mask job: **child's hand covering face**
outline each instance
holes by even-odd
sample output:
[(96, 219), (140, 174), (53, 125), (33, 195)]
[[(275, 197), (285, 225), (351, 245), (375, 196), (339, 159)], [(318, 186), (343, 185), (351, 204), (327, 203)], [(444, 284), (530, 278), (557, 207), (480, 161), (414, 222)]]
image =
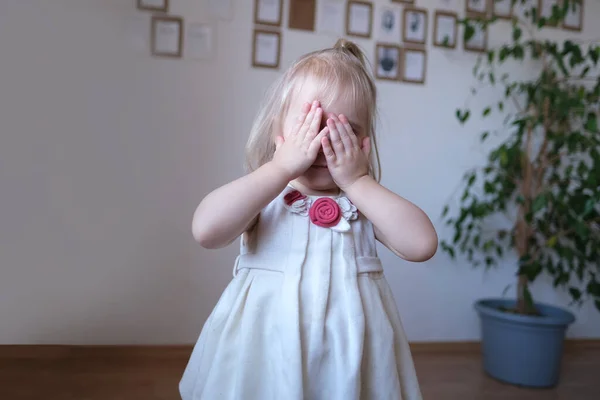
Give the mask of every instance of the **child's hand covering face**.
[(287, 174), (290, 180), (295, 179), (301, 175), (314, 163), (321, 148), (321, 141), (327, 134), (329, 130), (328, 127), (320, 130), (323, 112), (318, 101), (314, 101), (312, 104), (306, 103), (302, 106), (300, 114), (290, 132), (286, 132), (286, 136), (280, 135), (276, 138), (276, 150), (272, 161), (281, 168)]
[(327, 126), (329, 134), (321, 140), (329, 171), (337, 186), (343, 190), (351, 185), (363, 176), (368, 175), (369, 169), (369, 164), (370, 142), (369, 137), (364, 137), (361, 142), (354, 132), (347, 118), (343, 115), (338, 116), (331, 114), (327, 121)]

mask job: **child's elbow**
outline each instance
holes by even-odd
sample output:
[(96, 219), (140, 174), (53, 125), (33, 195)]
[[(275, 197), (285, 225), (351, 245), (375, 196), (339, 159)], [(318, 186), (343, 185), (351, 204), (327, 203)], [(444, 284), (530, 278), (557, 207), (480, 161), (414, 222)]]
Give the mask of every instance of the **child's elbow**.
[(434, 229), (425, 241), (424, 240), (423, 257), (424, 261), (427, 261), (434, 257), (437, 252), (438, 248), (439, 239), (437, 234)]
[(199, 224), (193, 223), (192, 226), (192, 234), (195, 241), (201, 246), (206, 249), (217, 249), (221, 247), (219, 243), (217, 242), (216, 237), (213, 233), (207, 230), (205, 226)]
[(437, 235), (434, 231), (432, 234), (428, 235), (421, 240), (419, 245), (415, 251), (412, 258), (414, 262), (425, 262), (433, 258), (437, 252), (438, 248), (438, 239)]

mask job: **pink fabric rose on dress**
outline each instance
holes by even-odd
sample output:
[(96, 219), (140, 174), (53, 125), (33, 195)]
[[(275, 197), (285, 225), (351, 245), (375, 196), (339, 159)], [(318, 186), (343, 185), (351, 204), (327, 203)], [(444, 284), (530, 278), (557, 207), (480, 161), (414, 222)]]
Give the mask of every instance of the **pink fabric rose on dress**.
[(341, 219), (342, 215), (339, 205), (332, 198), (318, 198), (312, 205), (309, 212), (310, 220), (316, 225), (321, 227), (330, 228), (336, 226)]
[(284, 202), (287, 209), (293, 213), (298, 214), (302, 216), (307, 216), (310, 203), (309, 198), (297, 190), (292, 190), (284, 196)]
[(290, 206), (295, 202), (298, 200), (303, 200), (307, 197), (297, 190), (293, 190), (288, 193), (284, 196), (284, 200), (287, 205)]

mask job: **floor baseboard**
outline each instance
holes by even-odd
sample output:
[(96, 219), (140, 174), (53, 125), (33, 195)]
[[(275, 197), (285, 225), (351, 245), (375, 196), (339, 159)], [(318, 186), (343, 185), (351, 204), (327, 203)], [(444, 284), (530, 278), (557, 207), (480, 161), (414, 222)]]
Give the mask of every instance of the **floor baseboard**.
[[(0, 345), (0, 359), (33, 359), (90, 358), (96, 357), (109, 358), (123, 357), (128, 358), (187, 358), (191, 352), (193, 345)], [(479, 341), (455, 341), (451, 342), (410, 342), (411, 352), (422, 354), (427, 353), (432, 354), (451, 353), (478, 354), (481, 350), (481, 345)], [(565, 343), (565, 352), (577, 352), (583, 350), (600, 350), (600, 339), (567, 339)]]

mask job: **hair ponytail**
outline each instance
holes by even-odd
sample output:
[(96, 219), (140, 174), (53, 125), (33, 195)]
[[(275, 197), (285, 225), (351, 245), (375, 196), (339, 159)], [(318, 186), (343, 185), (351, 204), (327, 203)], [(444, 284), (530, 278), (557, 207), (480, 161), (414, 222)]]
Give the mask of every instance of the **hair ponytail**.
[(361, 65), (365, 66), (365, 59), (364, 54), (360, 48), (353, 42), (346, 39), (340, 38), (342, 39), (338, 39), (333, 48), (339, 50), (344, 51), (350, 54), (359, 60)]

